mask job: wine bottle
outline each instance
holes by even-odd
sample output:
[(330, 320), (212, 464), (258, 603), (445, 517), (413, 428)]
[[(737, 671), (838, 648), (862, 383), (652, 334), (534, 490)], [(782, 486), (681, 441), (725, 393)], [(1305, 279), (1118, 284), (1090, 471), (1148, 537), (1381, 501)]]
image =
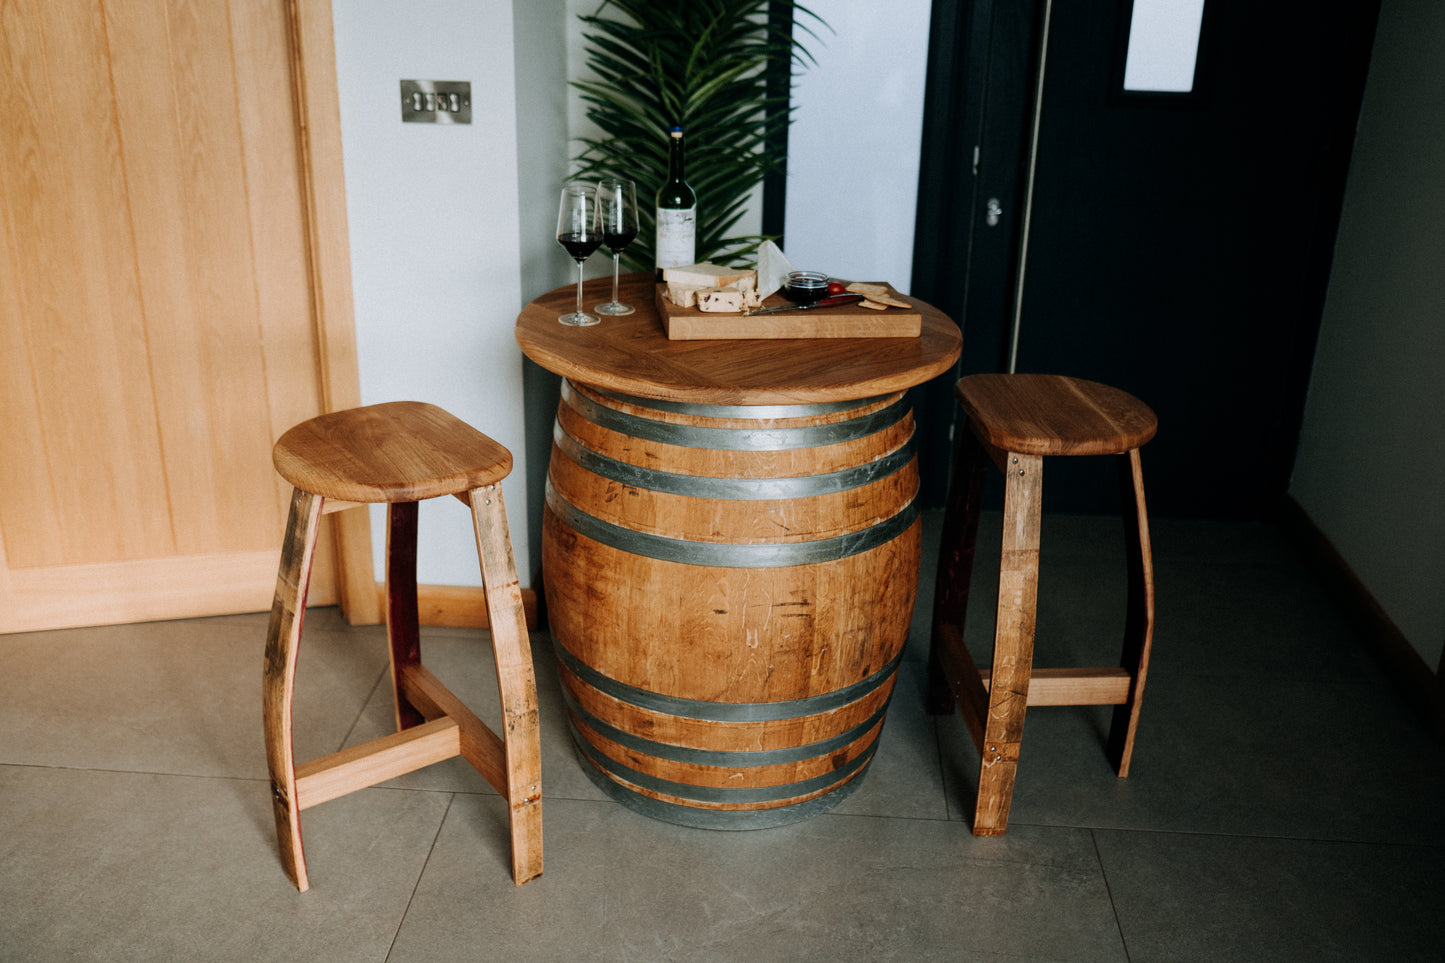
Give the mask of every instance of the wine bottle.
[(675, 125), (670, 128), (668, 178), (656, 194), (656, 240), (655, 247), (657, 278), (661, 281), (663, 268), (695, 264), (697, 204), (696, 192), (686, 183), (684, 168), (684, 127)]

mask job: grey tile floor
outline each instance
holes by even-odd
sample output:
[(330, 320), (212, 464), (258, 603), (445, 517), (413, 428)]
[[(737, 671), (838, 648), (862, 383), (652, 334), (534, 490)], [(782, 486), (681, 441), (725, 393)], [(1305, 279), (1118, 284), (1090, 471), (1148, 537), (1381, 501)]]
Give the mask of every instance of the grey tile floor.
[[(0, 637), (0, 960), (946, 960), (1438, 960), (1445, 955), (1445, 751), (1397, 698), (1293, 552), (1269, 526), (1154, 520), (1159, 628), (1132, 777), (1117, 780), (1101, 752), (1108, 709), (1052, 708), (1030, 712), (1009, 834), (980, 840), (968, 832), (976, 756), (959, 719), (931, 719), (922, 710), (929, 574), (881, 746), (863, 787), (832, 812), (789, 827), (748, 833), (714, 833), (653, 822), (606, 799), (584, 775), (570, 747), (545, 633), (533, 638), (543, 709), (546, 875), (518, 889), (509, 878), (501, 799), (459, 760), (310, 809), (303, 818), (313, 890), (297, 895), (276, 859), (258, 718), (263, 614)], [(1046, 517), (1037, 664), (1108, 663), (1122, 628), (1122, 564), (1115, 519)], [(385, 731), (389, 718), (382, 630), (346, 627), (332, 609), (314, 609), (308, 616), (296, 713), (299, 754), (306, 759)], [(433, 629), (423, 635), (427, 663), (485, 718), (496, 710), (484, 633)], [(998, 533), (995, 516), (986, 519), (970, 634), (988, 633), (987, 549)]]

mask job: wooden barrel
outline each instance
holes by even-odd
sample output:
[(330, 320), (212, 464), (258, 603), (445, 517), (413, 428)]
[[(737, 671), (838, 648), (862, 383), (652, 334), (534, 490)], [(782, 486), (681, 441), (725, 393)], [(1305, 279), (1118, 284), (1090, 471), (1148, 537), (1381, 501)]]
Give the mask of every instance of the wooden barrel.
[(832, 807), (857, 785), (878, 743), (915, 601), (920, 549), (912, 414), (901, 393), (861, 401), (798, 405), (696, 405), (638, 399), (564, 382), (549, 471), (543, 537), (544, 582), (548, 614), (574, 738), (594, 781), (616, 799), (652, 817), (712, 829), (750, 829), (785, 823)]

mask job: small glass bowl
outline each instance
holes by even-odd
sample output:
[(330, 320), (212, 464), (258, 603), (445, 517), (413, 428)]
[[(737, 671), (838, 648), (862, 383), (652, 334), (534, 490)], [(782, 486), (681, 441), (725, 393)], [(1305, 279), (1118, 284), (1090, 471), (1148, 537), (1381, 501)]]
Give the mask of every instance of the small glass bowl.
[(828, 276), (822, 272), (804, 271), (789, 272), (780, 293), (787, 299), (801, 305), (810, 305), (824, 298), (827, 294)]

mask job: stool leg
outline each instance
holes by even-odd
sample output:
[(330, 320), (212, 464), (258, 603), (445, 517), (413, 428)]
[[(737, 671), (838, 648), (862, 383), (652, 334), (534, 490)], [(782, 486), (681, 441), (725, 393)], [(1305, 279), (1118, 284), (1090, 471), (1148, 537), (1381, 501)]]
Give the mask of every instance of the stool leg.
[(293, 745), (292, 708), (299, 641), (304, 619), (307, 590), (324, 498), (298, 489), (293, 492), (266, 642), (263, 675), (263, 728), (278, 842), (284, 870), (300, 892), (309, 888), (300, 828)]
[(469, 494), (485, 591), (502, 708), (508, 806), (510, 819), (513, 879), (518, 886), (543, 873), (543, 859), (539, 716), (530, 645), (500, 485), (494, 485), (473, 490)]
[(966, 616), (982, 499), (989, 458), (967, 424), (958, 426), (962, 436), (956, 446), (952, 479), (947, 498), (937, 564), (926, 698), (927, 712), (934, 714), (949, 714), (954, 710), (956, 701), (944, 667), (942, 647), (946, 645), (944, 626), (954, 626), (961, 640)]
[(1037, 598), (1042, 482), (1042, 457), (1009, 453), (1004, 466), (1006, 484), (996, 633), (981, 758), (979, 787), (973, 832), (979, 836), (1002, 835), (1006, 829), (1026, 712), (1031, 674)]
[(386, 616), (397, 732), (423, 724), (425, 720), (421, 712), (409, 702), (403, 693), (402, 676), (406, 667), (420, 664), (419, 622), (416, 569), (416, 561), (419, 505), (416, 501), (391, 503), (388, 507), (386, 582), (387, 611)]
[(1128, 701), (1114, 709), (1106, 753), (1120, 778), (1128, 776), (1150, 657), (1154, 619), (1154, 597), (1152, 557), (1139, 449), (1134, 449), (1117, 457), (1123, 511), (1128, 577), (1128, 600), (1121, 666), (1131, 674), (1132, 680)]

